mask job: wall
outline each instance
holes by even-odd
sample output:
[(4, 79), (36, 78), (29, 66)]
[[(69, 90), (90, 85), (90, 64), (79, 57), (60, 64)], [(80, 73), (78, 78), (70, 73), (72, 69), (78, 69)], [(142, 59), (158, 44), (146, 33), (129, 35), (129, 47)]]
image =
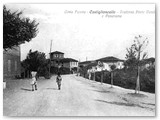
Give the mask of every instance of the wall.
[(20, 48), (18, 47), (11, 50), (6, 51), (8, 52), (4, 51), (3, 54), (3, 73), (4, 79), (9, 78), (16, 78), (14, 77), (18, 75), (19, 77), (21, 74), (21, 69), (20, 54)]
[(71, 68), (78, 67), (78, 62), (70, 62), (70, 66)]
[(55, 59), (63, 59), (64, 58), (64, 54), (51, 54), (51, 58), (52, 60)]

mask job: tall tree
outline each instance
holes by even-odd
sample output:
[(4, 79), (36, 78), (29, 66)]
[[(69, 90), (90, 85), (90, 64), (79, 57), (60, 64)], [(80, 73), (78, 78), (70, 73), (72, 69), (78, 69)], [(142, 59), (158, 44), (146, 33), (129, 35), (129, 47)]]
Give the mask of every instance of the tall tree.
[(140, 89), (140, 70), (141, 64), (140, 60), (141, 61), (147, 57), (147, 52), (144, 51), (147, 46), (149, 42), (148, 43), (148, 38), (144, 37), (143, 38), (140, 34), (139, 36), (135, 36), (134, 41), (134, 42), (128, 50), (129, 50), (127, 56), (126, 54), (126, 58), (128, 58), (128, 60), (131, 60), (135, 62), (130, 64), (134, 64), (131, 66), (134, 66), (135, 65), (137, 69), (137, 77), (136, 84), (135, 93), (139, 93)]
[(22, 12), (17, 12), (19, 11), (12, 12), (5, 7), (7, 6), (3, 6), (3, 49), (6, 50), (9, 48), (14, 48), (12, 47), (17, 46), (23, 43), (25, 43), (25, 41), (30, 42), (32, 38), (36, 37), (36, 36), (38, 32), (38, 28), (37, 30), (38, 24), (35, 20), (31, 20), (28, 18), (26, 18), (22, 17)]

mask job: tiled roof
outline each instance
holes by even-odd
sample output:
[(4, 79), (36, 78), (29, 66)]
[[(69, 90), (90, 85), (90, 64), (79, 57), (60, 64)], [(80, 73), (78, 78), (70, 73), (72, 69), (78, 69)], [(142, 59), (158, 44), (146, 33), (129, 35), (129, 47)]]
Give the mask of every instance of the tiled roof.
[(91, 63), (86, 66), (88, 68), (86, 69), (91, 69), (93, 67), (97, 66), (99, 64), (96, 62), (92, 62), (94, 63)]
[(63, 52), (57, 51), (53, 51), (55, 52), (51, 52), (51, 54), (65, 54)]
[(99, 59), (95, 60), (97, 61), (108, 62), (114, 62), (123, 61), (125, 61), (112, 56), (108, 56), (110, 57), (106, 57)]
[(80, 64), (88, 64), (92, 62), (90, 61), (85, 61), (83, 62), (78, 63)]
[(79, 62), (77, 60), (70, 58), (64, 58), (59, 60), (61, 61), (59, 62), (65, 62), (63, 63), (68, 62)]

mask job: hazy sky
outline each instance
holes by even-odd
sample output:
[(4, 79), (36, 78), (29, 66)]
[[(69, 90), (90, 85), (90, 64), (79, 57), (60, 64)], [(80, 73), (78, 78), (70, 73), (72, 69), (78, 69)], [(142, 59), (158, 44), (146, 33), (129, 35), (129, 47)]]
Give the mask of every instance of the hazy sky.
[[(155, 57), (155, 14), (151, 12), (155, 10), (155, 4), (8, 4), (5, 6), (13, 11), (19, 10), (23, 10), (23, 16), (31, 19), (35, 19), (39, 24), (38, 28), (39, 32), (36, 38), (32, 39), (32, 41), (28, 43), (21, 45), (21, 58), (22, 60), (26, 58), (26, 54), (28, 53), (30, 49), (39, 51), (44, 52), (48, 55), (50, 48), (50, 43), (52, 39), (52, 51), (60, 51), (65, 53), (65, 57), (68, 57), (83, 61), (86, 60), (86, 56), (90, 60), (98, 59), (99, 58), (109, 56), (114, 56), (125, 60), (126, 48), (130, 46), (133, 42), (134, 36), (141, 35), (148, 38), (149, 44), (146, 50), (148, 53), (148, 57)], [(114, 12), (109, 14), (115, 16), (113, 17), (109, 17), (104, 14), (90, 13), (92, 11), (101, 11), (105, 11)], [(82, 11), (86, 13), (77, 13), (77, 11)], [(120, 15), (121, 17), (114, 17)]]

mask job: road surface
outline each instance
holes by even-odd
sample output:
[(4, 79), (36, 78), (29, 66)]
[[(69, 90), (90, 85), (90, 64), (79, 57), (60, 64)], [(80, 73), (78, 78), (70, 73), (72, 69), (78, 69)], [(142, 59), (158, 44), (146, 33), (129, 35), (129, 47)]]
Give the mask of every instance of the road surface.
[(50, 79), (39, 78), (38, 83), (38, 91), (31, 91), (30, 81), (26, 79), (24, 80), (11, 80), (7, 82), (7, 87), (4, 91), (3, 98), (3, 115), (6, 116), (155, 116), (155, 94), (153, 94), (142, 92), (138, 95), (134, 95), (134, 90), (130, 90), (122, 88), (115, 86), (112, 88), (107, 84), (103, 84), (80, 77), (73, 75), (63, 75), (62, 88), (61, 90), (58, 90), (55, 78), (55, 75)]

